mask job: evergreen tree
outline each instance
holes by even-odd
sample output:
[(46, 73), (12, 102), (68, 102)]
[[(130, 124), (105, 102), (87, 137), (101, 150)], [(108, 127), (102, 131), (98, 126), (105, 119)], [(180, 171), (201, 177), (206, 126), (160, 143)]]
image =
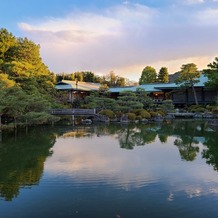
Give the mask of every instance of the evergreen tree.
[(141, 85), (142, 84), (151, 83), (155, 83), (157, 79), (157, 75), (156, 71), (153, 67), (149, 66), (146, 66), (143, 70), (141, 76), (139, 80), (139, 84)]
[(162, 67), (159, 72), (158, 75), (158, 82), (161, 83), (168, 83), (169, 81), (169, 76), (168, 69), (166, 67)]
[(208, 78), (209, 79), (207, 83), (206, 82), (206, 86), (213, 88), (217, 88), (218, 86), (218, 57), (215, 57), (215, 59), (212, 63), (208, 64), (208, 69), (205, 69), (204, 72)]
[(181, 70), (179, 73), (179, 76), (176, 81), (177, 84), (180, 84), (180, 86), (189, 87), (191, 87), (193, 91), (194, 96), (196, 105), (198, 104), (198, 102), (196, 92), (194, 86), (195, 84), (199, 82), (200, 73), (197, 69), (197, 66), (193, 63), (188, 63), (190, 64), (186, 64), (182, 65)]
[(118, 101), (117, 99), (118, 107), (117, 109), (123, 112), (129, 112), (133, 110), (134, 109), (142, 109), (143, 107), (143, 105), (139, 100), (135, 92), (131, 91), (124, 91), (120, 93), (120, 96), (118, 96)]
[(14, 118), (15, 128), (18, 119), (21, 120), (26, 115), (26, 119), (32, 116), (27, 116), (28, 113), (35, 113), (35, 117), (34, 121), (37, 123), (40, 119), (40, 123), (49, 121), (51, 118), (47, 112), (52, 105), (55, 105), (55, 95), (56, 91), (54, 87), (55, 77), (53, 73), (49, 71), (49, 70), (42, 61), (39, 50), (40, 46), (31, 41), (26, 38), (16, 38), (5, 29), (0, 29), (0, 88), (1, 92), (0, 101), (0, 114)]

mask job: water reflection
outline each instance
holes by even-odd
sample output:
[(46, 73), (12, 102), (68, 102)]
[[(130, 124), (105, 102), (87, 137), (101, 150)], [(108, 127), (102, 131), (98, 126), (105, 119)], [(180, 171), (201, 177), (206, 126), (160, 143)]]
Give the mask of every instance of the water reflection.
[(218, 150), (217, 143), (218, 145), (217, 131), (210, 128), (207, 121), (194, 120), (190, 121), (178, 120), (176, 121), (169, 121), (164, 123), (141, 125), (130, 124), (126, 125), (104, 125), (83, 127), (75, 128), (72, 132), (72, 130), (63, 134), (63, 137), (91, 137), (95, 136), (95, 135), (99, 137), (107, 135), (112, 135), (116, 137), (119, 142), (120, 148), (129, 149), (133, 149), (137, 146), (143, 146), (151, 143), (156, 141), (158, 136), (159, 141), (164, 144), (168, 143), (171, 137), (175, 137), (173, 144), (178, 148), (182, 160), (191, 161), (195, 160), (199, 152), (200, 152), (198, 144), (200, 143), (206, 146), (202, 152), (202, 157), (206, 159), (208, 164), (213, 165), (215, 170), (218, 170)]
[[(183, 161), (190, 161), (199, 163), (203, 159), (207, 164), (212, 165), (214, 170), (218, 171), (218, 143), (217, 132), (209, 128), (207, 122), (203, 121), (175, 121), (166, 123), (139, 125), (132, 124), (124, 126), (119, 124), (113, 125), (101, 125), (79, 126), (51, 129), (37, 129), (30, 131), (27, 135), (23, 134), (19, 135), (15, 138), (11, 135), (3, 135), (2, 142), (0, 142), (0, 194), (2, 199), (10, 201), (19, 195), (19, 190), (24, 187), (31, 187), (38, 184), (43, 175), (43, 171), (46, 171), (45, 179), (49, 181), (51, 177), (59, 175), (73, 178), (74, 184), (89, 183), (93, 184), (97, 181), (116, 186), (125, 190), (129, 190), (133, 187), (143, 187), (155, 184), (159, 181), (162, 186), (169, 185), (166, 198), (169, 202), (175, 200), (175, 191), (184, 191), (190, 198), (208, 193), (218, 193), (216, 186), (204, 187), (201, 185), (196, 186), (195, 181), (200, 178), (203, 182), (208, 179), (211, 184), (215, 175), (213, 171), (208, 171), (206, 178), (203, 170), (204, 166), (198, 171), (199, 165), (197, 164), (194, 168), (184, 171), (184, 165), (179, 163), (177, 153)], [(193, 185), (185, 185), (191, 179)], [(52, 158), (46, 158), (52, 155)]]
[(55, 144), (55, 137), (53, 133), (42, 130), (37, 129), (30, 132), (27, 135), (23, 133), (19, 135), (14, 136), (14, 133), (5, 134), (4, 137), (0, 143), (0, 197), (7, 201), (11, 201), (15, 197), (19, 196), (19, 189), (22, 187), (30, 187), (39, 183), (40, 179), (42, 175), (45, 161), (48, 156), (52, 155), (52, 151), (49, 149)]

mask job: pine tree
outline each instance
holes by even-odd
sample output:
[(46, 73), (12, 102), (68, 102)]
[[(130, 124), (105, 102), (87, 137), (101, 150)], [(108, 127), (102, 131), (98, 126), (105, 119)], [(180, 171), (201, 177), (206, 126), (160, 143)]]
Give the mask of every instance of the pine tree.
[(159, 72), (158, 75), (158, 82), (161, 83), (168, 83), (169, 81), (169, 76), (168, 69), (166, 67), (162, 67)]

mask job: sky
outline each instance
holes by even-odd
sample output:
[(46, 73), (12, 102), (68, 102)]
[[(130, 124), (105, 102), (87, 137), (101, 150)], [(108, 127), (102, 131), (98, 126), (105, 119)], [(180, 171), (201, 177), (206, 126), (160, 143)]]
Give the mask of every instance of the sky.
[(1, 0), (0, 15), (0, 28), (5, 28), (16, 37), (26, 37), (35, 43), (40, 45), (40, 53), (43, 61), (53, 73), (70, 73), (78, 71), (90, 71), (98, 75), (103, 75), (113, 72), (117, 75), (136, 81), (140, 78), (143, 69), (147, 66), (153, 66), (158, 73), (161, 67), (167, 67), (170, 74), (179, 71), (183, 64), (191, 63), (195, 63), (199, 70), (207, 68), (207, 64), (211, 63), (218, 54), (218, 0), (123, 0)]

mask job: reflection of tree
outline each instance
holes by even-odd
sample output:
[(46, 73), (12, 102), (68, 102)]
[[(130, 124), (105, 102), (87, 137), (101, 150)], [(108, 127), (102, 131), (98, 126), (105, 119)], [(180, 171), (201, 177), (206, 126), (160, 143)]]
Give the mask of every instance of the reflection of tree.
[(55, 136), (44, 131), (37, 130), (30, 132), (25, 136), (15, 138), (8, 136), (4, 138), (3, 134), (3, 142), (1, 142), (0, 153), (0, 196), (6, 200), (10, 201), (19, 194), (19, 189), (22, 187), (29, 187), (35, 184), (39, 183), (41, 176), (43, 172), (44, 163), (47, 157), (53, 153), (49, 150), (53, 145), (55, 141)]
[(168, 138), (168, 135), (166, 134), (159, 134), (158, 136), (160, 141), (163, 143), (166, 143)]
[(175, 130), (179, 136), (174, 142), (174, 146), (175, 144), (178, 148), (182, 159), (189, 161), (191, 161), (195, 160), (196, 157), (198, 152), (199, 152), (199, 147), (194, 145), (195, 143), (195, 145), (199, 143), (198, 141), (194, 139), (195, 133), (196, 135), (197, 125), (198, 127), (197, 123), (193, 122), (183, 122), (185, 121), (177, 123), (180, 124), (175, 126)]
[(217, 132), (207, 132), (205, 135), (205, 140), (204, 145), (208, 146), (207, 147), (207, 149), (204, 149), (202, 153), (202, 157), (206, 159), (206, 163), (213, 166), (214, 170), (218, 171), (218, 141)]
[(136, 145), (135, 144), (133, 137), (135, 132), (134, 133), (134, 129), (131, 129), (127, 127), (128, 128), (123, 129), (123, 131), (121, 131), (119, 135), (119, 139), (120, 147), (123, 148), (130, 149), (134, 149), (132, 148)]
[(197, 146), (193, 146), (193, 144), (198, 144), (198, 141), (193, 139), (193, 137), (187, 136), (181, 136), (181, 138), (177, 138), (174, 142), (174, 143), (178, 148), (182, 159), (189, 161), (193, 161), (196, 157), (197, 156), (197, 152), (199, 152), (199, 147)]
[(129, 149), (133, 149), (135, 145), (136, 146), (145, 145), (146, 143), (150, 143), (154, 141), (156, 137), (157, 134), (155, 129), (151, 128), (151, 126), (149, 125), (144, 125), (143, 127), (139, 126), (133, 126), (133, 127), (128, 125), (127, 127), (123, 129), (118, 132), (118, 137), (121, 149), (122, 148)]

